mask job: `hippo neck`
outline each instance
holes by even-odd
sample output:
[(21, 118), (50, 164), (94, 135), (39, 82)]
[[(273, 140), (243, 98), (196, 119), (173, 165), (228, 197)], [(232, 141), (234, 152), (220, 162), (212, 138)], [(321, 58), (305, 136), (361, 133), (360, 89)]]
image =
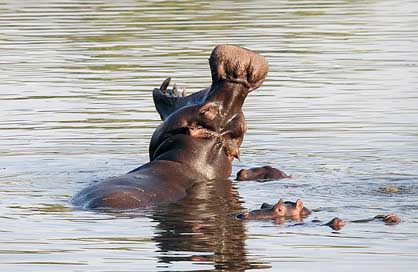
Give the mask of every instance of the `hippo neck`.
[(169, 145), (154, 160), (161, 160), (174, 161), (185, 166), (188, 170), (183, 173), (183, 175), (196, 177), (196, 179), (228, 179), (232, 171), (232, 163), (227, 157), (223, 146), (219, 139), (213, 138), (194, 138), (184, 134), (179, 134), (170, 138)]

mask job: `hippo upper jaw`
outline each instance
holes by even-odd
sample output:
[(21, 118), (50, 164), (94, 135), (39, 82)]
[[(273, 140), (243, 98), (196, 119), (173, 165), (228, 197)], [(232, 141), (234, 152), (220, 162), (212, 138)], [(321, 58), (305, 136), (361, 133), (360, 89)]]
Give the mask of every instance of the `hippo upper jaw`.
[(244, 48), (228, 45), (218, 45), (212, 52), (209, 61), (211, 72), (213, 85), (221, 81), (227, 81), (243, 85), (249, 92), (259, 88), (262, 84), (268, 72), (268, 63), (264, 57), (250, 50)]

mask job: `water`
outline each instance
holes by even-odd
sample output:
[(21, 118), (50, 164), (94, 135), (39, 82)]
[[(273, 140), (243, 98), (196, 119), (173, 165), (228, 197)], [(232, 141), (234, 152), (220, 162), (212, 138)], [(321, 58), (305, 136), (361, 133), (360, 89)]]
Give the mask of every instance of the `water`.
[[(413, 270), (418, 268), (418, 92), (418, 3), (414, 1), (324, 1), (127, 1), (45, 1), (1, 1), (0, 7), (0, 269), (5, 271), (238, 271), (254, 269), (328, 271), (374, 271)], [(234, 164), (234, 174), (240, 169), (268, 164), (294, 175), (293, 179), (263, 183), (254, 182), (209, 184), (198, 188), (183, 202), (145, 211), (111, 214), (75, 210), (69, 202), (72, 196), (93, 181), (122, 174), (147, 161), (147, 149), (151, 134), (160, 121), (151, 100), (151, 90), (169, 76), (180, 86), (192, 92), (209, 85), (210, 77), (207, 59), (212, 48), (221, 43), (238, 44), (261, 52), (270, 62), (270, 71), (264, 86), (249, 96), (244, 107), (249, 129), (241, 149), (241, 161)], [(308, 208), (322, 208), (300, 225), (296, 222), (275, 223), (268, 221), (242, 222), (234, 219), (233, 214), (245, 208), (254, 209), (263, 202), (273, 203), (281, 197), (290, 200), (303, 199)], [(400, 225), (387, 226), (382, 223), (350, 224), (338, 232), (311, 222), (312, 219), (328, 220), (335, 216), (348, 220), (367, 218), (391, 211), (403, 218)], [(398, 186), (399, 192), (385, 192), (386, 186)]]

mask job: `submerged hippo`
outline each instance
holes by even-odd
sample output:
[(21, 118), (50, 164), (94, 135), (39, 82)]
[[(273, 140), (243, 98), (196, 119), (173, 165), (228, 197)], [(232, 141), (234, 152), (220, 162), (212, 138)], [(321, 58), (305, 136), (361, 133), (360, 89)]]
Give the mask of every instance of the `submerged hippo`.
[[(276, 219), (276, 222), (281, 223), (285, 221), (281, 219), (291, 219), (296, 221), (300, 221), (311, 214), (311, 210), (307, 209), (302, 201), (298, 199), (296, 202), (286, 201), (281, 199), (274, 205), (263, 203), (259, 209), (238, 214), (236, 218), (248, 220), (263, 220)], [(385, 215), (377, 215), (373, 218), (356, 220), (345, 221), (337, 217), (324, 224), (322, 221), (314, 219), (312, 223), (320, 224), (322, 226), (327, 226), (335, 230), (341, 230), (348, 222), (353, 223), (365, 223), (375, 221), (382, 221), (388, 225), (400, 224), (401, 220), (399, 216), (395, 214), (387, 214)], [(312, 211), (318, 211), (317, 209)]]
[(239, 181), (255, 180), (262, 181), (260, 180), (265, 181), (277, 179), (287, 178), (291, 178), (291, 176), (276, 168), (274, 168), (270, 166), (264, 166), (262, 167), (258, 167), (247, 169), (242, 169), (237, 172), (236, 180)]
[[(356, 223), (365, 223), (375, 221), (382, 221), (387, 225), (393, 225), (398, 224), (402, 221), (401, 220), (399, 216), (395, 214), (388, 214), (384, 215), (376, 215), (375, 217), (367, 219), (353, 220), (347, 222)], [(336, 217), (324, 225), (328, 226), (333, 229), (335, 230), (339, 230), (343, 228), (346, 224), (347, 223), (343, 220), (337, 217)]]
[(279, 218), (283, 218), (300, 219), (307, 216), (311, 214), (311, 211), (305, 207), (303, 201), (298, 199), (296, 202), (286, 201), (281, 199), (274, 205), (270, 205), (266, 203), (263, 203), (260, 209), (254, 210), (240, 214), (237, 216), (239, 219), (254, 220), (265, 220)]
[(169, 79), (165, 80), (160, 88), (153, 92), (155, 106), (163, 121), (153, 134), (149, 148), (150, 162), (143, 165), (122, 176), (107, 179), (91, 185), (80, 192), (73, 198), (73, 204), (86, 208), (107, 208), (128, 209), (144, 207), (162, 202), (175, 202), (185, 197), (188, 191), (196, 182), (214, 179), (228, 179), (231, 173), (233, 159), (239, 157), (239, 149), (247, 128), (241, 108), (248, 94), (262, 85), (268, 71), (268, 65), (265, 58), (250, 50), (230, 45), (220, 45), (213, 50), (209, 59), (212, 79), (211, 87), (188, 96), (180, 96), (174, 88), (168, 91)]

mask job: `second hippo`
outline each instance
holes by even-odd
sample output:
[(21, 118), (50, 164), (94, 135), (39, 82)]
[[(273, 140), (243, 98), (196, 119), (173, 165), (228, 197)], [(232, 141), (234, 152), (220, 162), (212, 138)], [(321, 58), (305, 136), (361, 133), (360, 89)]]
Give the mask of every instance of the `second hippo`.
[(262, 167), (256, 167), (248, 169), (242, 169), (237, 173), (236, 180), (239, 181), (255, 180), (260, 181), (265, 181), (277, 179), (287, 178), (291, 178), (291, 176), (276, 168), (274, 168), (270, 166), (264, 166)]
[(237, 216), (239, 219), (254, 220), (266, 220), (270, 219), (281, 218), (300, 219), (307, 216), (311, 214), (311, 211), (305, 207), (303, 201), (298, 199), (296, 202), (286, 201), (281, 199), (274, 205), (270, 205), (264, 202), (260, 209), (255, 210), (248, 212), (243, 213)]

